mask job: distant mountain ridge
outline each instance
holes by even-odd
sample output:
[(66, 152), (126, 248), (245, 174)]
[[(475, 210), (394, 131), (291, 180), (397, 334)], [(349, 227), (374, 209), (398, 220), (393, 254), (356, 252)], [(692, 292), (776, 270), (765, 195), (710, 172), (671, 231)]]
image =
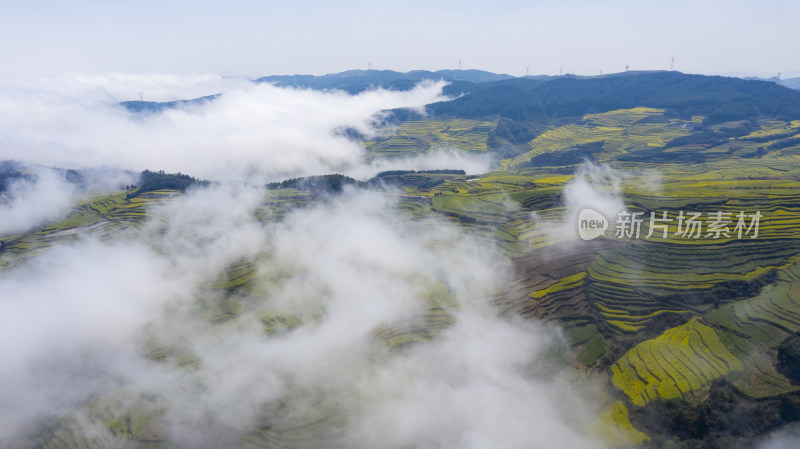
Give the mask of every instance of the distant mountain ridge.
[[(572, 75), (520, 77), (477, 70), (452, 70), (399, 72), (390, 70), (352, 70), (339, 73), (323, 75), (274, 75), (253, 79), (254, 83), (270, 83), (280, 87), (307, 88), (317, 90), (339, 90), (355, 94), (371, 89), (409, 90), (423, 80), (444, 80), (449, 82), (442, 93), (456, 99), (428, 105), (428, 111), (431, 115), (480, 119), (489, 118), (500, 121), (499, 131), (507, 130), (504, 139), (510, 142), (528, 140), (556, 120), (575, 120), (586, 114), (641, 106), (663, 108), (680, 116), (703, 115), (708, 123), (751, 119), (760, 115), (790, 120), (800, 118), (800, 92), (777, 83), (776, 79), (762, 80), (686, 74), (673, 71), (645, 71), (586, 77)], [(189, 100), (178, 100), (166, 102), (127, 101), (119, 104), (134, 113), (158, 113), (166, 110), (214, 101), (221, 93)], [(393, 118), (400, 121), (414, 116), (408, 110), (397, 110)], [(795, 79), (782, 82), (789, 85)]]
[(750, 80), (769, 81), (784, 86), (794, 89), (800, 89), (800, 77), (784, 79), (775, 76), (769, 78), (751, 77), (744, 78)]
[[(383, 89), (401, 91), (410, 90), (420, 82), (427, 80), (435, 81), (442, 80), (450, 82), (444, 89), (444, 95), (456, 96), (478, 90), (481, 84), (504, 80), (513, 79), (512, 75), (500, 74), (478, 70), (443, 70), (435, 71), (417, 70), (406, 72), (400, 72), (389, 70), (351, 70), (343, 72), (318, 76), (314, 75), (280, 75), (264, 76), (251, 81), (257, 84), (268, 83), (281, 87), (304, 88), (318, 90), (341, 90), (353, 95), (372, 89)], [(169, 109), (202, 104), (217, 99), (222, 93), (191, 99), (160, 102), (138, 100), (120, 102), (129, 112), (141, 114), (159, 113)]]
[(797, 89), (800, 90), (800, 77), (796, 77), (798, 78), (792, 78), (784, 80), (780, 80), (779, 83), (780, 84), (793, 89)]
[(369, 89), (381, 88), (392, 90), (410, 90), (418, 83), (425, 80), (442, 80), (450, 82), (449, 91), (445, 94), (461, 93), (473, 90), (477, 84), (513, 79), (512, 75), (500, 74), (478, 70), (441, 70), (437, 71), (415, 70), (404, 73), (390, 70), (352, 70), (344, 72), (319, 76), (309, 75), (276, 75), (257, 78), (254, 82), (259, 83), (268, 82), (280, 87), (297, 87), (321, 90), (337, 89), (353, 94), (359, 93)]
[(519, 121), (580, 117), (586, 114), (642, 106), (663, 108), (682, 115), (703, 115), (713, 122), (747, 119), (759, 115), (790, 119), (800, 118), (800, 93), (771, 82), (716, 76), (694, 75), (665, 71), (661, 72), (631, 72), (599, 77), (580, 77), (565, 76), (543, 80), (519, 78), (484, 84), (480, 90), (451, 101), (446, 101), (429, 105), (428, 110), (435, 115), (450, 115), (477, 118), (495, 115)]
[(159, 113), (169, 109), (175, 109), (184, 106), (202, 105), (203, 104), (214, 100), (223, 94), (214, 94), (193, 99), (185, 100), (178, 100), (163, 102), (155, 102), (139, 100), (140, 101), (127, 101), (118, 103), (129, 111), (135, 113)]

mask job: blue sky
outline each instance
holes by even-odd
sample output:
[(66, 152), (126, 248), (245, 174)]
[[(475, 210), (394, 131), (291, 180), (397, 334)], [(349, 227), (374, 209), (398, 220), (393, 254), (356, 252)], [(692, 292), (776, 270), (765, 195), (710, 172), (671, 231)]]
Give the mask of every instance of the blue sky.
[(800, 58), (796, 58), (800, 2), (784, 0), (671, 1), (631, 0), (593, 1), (417, 1), (372, 2), (357, 0), (334, 2), (303, 1), (289, 2), (257, 1), (101, 1), (97, 0), (65, 1), (0, 1), (0, 76), (48, 75), (66, 72), (203, 73), (249, 76), (302, 73), (322, 74), (357, 68), (406, 70), (457, 68), (460, 59), (463, 67), (523, 75), (529, 67), (531, 74), (575, 73), (588, 75), (632, 69), (669, 69), (672, 56), (677, 70), (694, 73), (772, 76), (782, 71), (784, 78), (800, 75)]

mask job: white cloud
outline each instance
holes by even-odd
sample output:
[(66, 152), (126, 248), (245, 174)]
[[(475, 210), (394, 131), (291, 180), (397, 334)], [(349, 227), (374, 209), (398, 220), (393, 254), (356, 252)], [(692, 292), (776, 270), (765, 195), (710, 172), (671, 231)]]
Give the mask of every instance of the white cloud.
[[(150, 169), (182, 172), (211, 179), (235, 179), (250, 175), (257, 180), (345, 170), (363, 162), (363, 148), (334, 131), (344, 127), (353, 127), (369, 135), (375, 114), (382, 110), (401, 107), (418, 108), (439, 99), (442, 83), (423, 83), (413, 90), (401, 92), (374, 90), (352, 96), (345, 93), (287, 89), (210, 76), (182, 78), (162, 75), (140, 76), (114, 74), (102, 76), (73, 75), (22, 83), (5, 80), (0, 86), (0, 143), (4, 157), (63, 167), (108, 166), (135, 170)], [(217, 100), (198, 106), (190, 106), (138, 118), (117, 105), (118, 101), (137, 99), (139, 91), (146, 91), (149, 99), (169, 100), (190, 98), (224, 92)]]
[(566, 216), (570, 223), (575, 223), (578, 215), (583, 208), (590, 208), (601, 213), (608, 219), (613, 221), (616, 217), (617, 213), (626, 210), (622, 198), (623, 174), (604, 164), (585, 163), (578, 167), (574, 178), (567, 185), (564, 190), (564, 199), (566, 210)]
[(22, 176), (8, 178), (6, 189), (0, 195), (0, 237), (12, 234), (25, 232), (38, 226), (65, 218), (82, 199), (98, 193), (120, 190), (123, 186), (135, 183), (139, 175), (129, 172), (99, 168), (95, 169), (85, 169), (71, 174), (65, 171), (32, 164), (9, 162), (3, 165), (12, 173), (22, 174)]
[[(341, 415), (341, 432), (331, 432), (332, 443), (422, 447), (599, 447), (581, 432), (592, 408), (572, 391), (576, 384), (536, 374), (537, 365), (548, 363), (542, 354), (561, 342), (559, 335), (535, 322), (523, 323), (499, 317), (490, 303), (494, 289), (506, 281), (504, 260), (490, 247), (444, 222), (406, 218), (383, 194), (350, 192), (327, 203), (291, 212), (283, 221), (264, 224), (252, 218), (264, 191), (222, 186), (193, 191), (153, 210), (153, 218), (134, 240), (106, 244), (87, 239), (54, 250), (21, 265), (0, 272), (0, 291), (8, 293), (0, 303), (0, 347), (5, 359), (0, 374), (3, 433), (8, 443), (46, 415), (62, 414), (89, 398), (112, 394), (131, 400), (137, 392), (156, 395), (167, 408), (163, 418), (171, 440), (198, 446), (218, 431), (237, 442), (271, 411), (279, 422), (300, 423), (312, 413)], [(390, 353), (374, 335), (422, 313), (434, 297), (452, 314), (455, 324), (431, 341)], [(241, 297), (207, 289), (227, 265), (242, 260), (257, 260), (259, 277), (253, 290)], [(189, 371), (170, 362), (156, 363), (145, 357), (150, 350), (162, 346), (178, 348), (198, 360)], [(264, 333), (263, 317), (278, 315), (301, 317), (300, 327), (270, 336)], [(230, 303), (237, 316), (224, 324), (209, 326), (209, 320), (224, 309)]]
[(798, 447), (800, 444), (800, 435), (797, 430), (789, 429), (782, 429), (775, 432), (757, 447), (760, 449), (789, 449)]
[(615, 223), (619, 213), (627, 210), (624, 200), (624, 186), (636, 185), (638, 189), (643, 189), (656, 196), (661, 190), (661, 179), (659, 174), (651, 171), (633, 172), (618, 170), (606, 164), (598, 164), (587, 162), (577, 167), (573, 178), (567, 182), (563, 190), (562, 197), (563, 208), (558, 217), (553, 216), (545, 217), (535, 212), (531, 214), (531, 219), (536, 223), (534, 232), (543, 235), (551, 242), (574, 242), (580, 239), (578, 231), (578, 217), (582, 210), (590, 209), (600, 213), (608, 220), (608, 228), (604, 234), (608, 237), (612, 237), (615, 230)]
[[(346, 190), (344, 194), (265, 223), (254, 218), (266, 192), (262, 188), (224, 183), (190, 191), (150, 210), (150, 221), (111, 244), (85, 236), (0, 271), (0, 353), (5, 354), (0, 372), (0, 445), (17, 443), (46, 418), (69, 416), (85, 430), (110, 444), (118, 437), (107, 433), (81, 405), (92, 399), (119, 398), (121, 414), (141, 395), (156, 397), (163, 411), (161, 431), (167, 439), (192, 447), (235, 445), (267, 417), (296, 426), (313, 415), (342, 417), (326, 436), (331, 444), (425, 448), (486, 447), (599, 447), (582, 432), (595, 407), (573, 391), (577, 383), (536, 373), (553, 362), (542, 354), (564, 343), (558, 332), (539, 323), (500, 318), (490, 303), (498, 287), (507, 283), (508, 264), (491, 245), (436, 217), (417, 221), (401, 213), (385, 194)], [(0, 133), (5, 157), (55, 165), (165, 169), (215, 179), (259, 179), (343, 171), (363, 178), (385, 169), (463, 168), (470, 172), (483, 171), (490, 161), (444, 151), (418, 158), (366, 165), (362, 147), (335, 133), (346, 126), (371, 134), (376, 112), (386, 108), (419, 107), (440, 97), (441, 83), (424, 84), (409, 92), (370, 91), (355, 96), (245, 84), (213, 77), (185, 78), (108, 75), (99, 77), (74, 76), (22, 85), (6, 82), (0, 92)], [(391, 351), (375, 335), (422, 315), (435, 300), (455, 322), (430, 341)], [(24, 223), (52, 219), (76, 198), (61, 180), (41, 175), (38, 183), (16, 191), (14, 211), (24, 207), (39, 214)], [(225, 90), (215, 102), (136, 118), (114, 104), (127, 96), (128, 84), (166, 100), (193, 97)], [(243, 262), (255, 264), (257, 276), (249, 290), (238, 292), (209, 288), (230, 266)], [(277, 316), (300, 321), (266, 333), (265, 324)], [(100, 172), (95, 185), (120, 182)], [(166, 353), (166, 361), (157, 362), (148, 357), (154, 350)], [(179, 353), (188, 366), (177, 363)]]
[(76, 197), (76, 188), (67, 182), (63, 175), (52, 170), (41, 168), (31, 167), (32, 172), (30, 178), (21, 178), (11, 182), (6, 192), (0, 193), (0, 236), (24, 231), (43, 222), (62, 216), (70, 210)]

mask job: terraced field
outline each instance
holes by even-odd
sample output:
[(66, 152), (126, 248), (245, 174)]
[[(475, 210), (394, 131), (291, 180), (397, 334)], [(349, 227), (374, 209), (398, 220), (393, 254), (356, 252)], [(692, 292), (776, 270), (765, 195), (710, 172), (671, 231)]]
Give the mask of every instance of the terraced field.
[(634, 405), (643, 406), (657, 398), (670, 399), (677, 398), (689, 392), (699, 390), (713, 379), (733, 373), (738, 374), (744, 369), (742, 364), (721, 342), (713, 329), (694, 318), (685, 324), (669, 330), (655, 339), (644, 341), (629, 351), (611, 367), (612, 383), (626, 394)]
[(617, 401), (604, 411), (599, 419), (595, 424), (595, 431), (608, 446), (627, 446), (636, 445), (651, 441), (650, 437), (635, 428), (631, 423), (629, 417), (629, 411), (621, 401)]
[(126, 199), (126, 193), (122, 192), (100, 197), (76, 207), (65, 220), (52, 224), (31, 232), (2, 238), (3, 250), (0, 254), (0, 267), (7, 267), (11, 264), (16, 264), (35, 256), (55, 244), (75, 239), (84, 234), (95, 236), (102, 241), (110, 241), (124, 238), (128, 231), (140, 228), (148, 217), (147, 210), (150, 206), (162, 203), (180, 192), (169, 190), (161, 190), (141, 195), (131, 199)]
[(798, 386), (792, 385), (786, 377), (777, 373), (774, 366), (775, 351), (780, 343), (791, 334), (800, 330), (800, 268), (795, 261), (788, 269), (779, 271), (774, 283), (763, 289), (757, 296), (725, 305), (708, 314), (708, 321), (719, 329), (722, 340), (728, 349), (745, 363), (745, 371), (741, 377), (735, 380), (735, 385), (742, 391), (754, 397), (766, 397), (798, 390)]
[[(594, 429), (610, 445), (646, 445), (652, 433), (633, 418), (661, 400), (704, 400), (714, 379), (726, 379), (745, 400), (758, 401), (797, 393), (800, 388), (776, 370), (776, 351), (782, 341), (800, 330), (800, 145), (800, 123), (761, 118), (739, 134), (727, 134), (720, 130), (746, 128), (740, 121), (706, 126), (702, 117), (674, 118), (661, 109), (637, 108), (585, 115), (581, 121), (553, 128), (534, 138), (519, 155), (501, 161), (496, 171), (479, 175), (410, 173), (382, 194), (397, 199), (397, 207), (415, 219), (436, 216), (495, 246), (513, 268), (508, 283), (499, 288), (492, 302), (504, 316), (551, 321), (560, 325), (572, 350), (562, 359), (574, 373), (603, 379), (612, 394)], [(143, 226), (151, 206), (167, 201), (178, 192), (160, 191), (127, 200), (124, 191), (97, 198), (77, 207), (69, 217), (25, 234), (3, 237), (0, 264), (5, 269), (41, 253), (54, 244), (89, 234), (106, 241), (123, 238)], [(629, 212), (643, 213), (639, 237), (616, 238), (613, 216), (606, 236), (585, 242), (578, 239), (565, 200), (565, 189), (581, 177), (579, 160), (560, 166), (539, 164), (537, 158), (578, 149), (613, 168), (603, 172), (619, 185), (616, 194)], [(209, 327), (231, 325), (247, 311), (257, 310), (266, 335), (279, 335), (298, 326), (307, 318), (259, 310), (260, 285), (284, 276), (267, 254), (235, 262), (208, 283), (205, 294), (217, 301), (206, 317)], [(130, 439), (157, 446), (160, 438), (150, 423), (161, 405), (149, 402), (126, 411), (107, 398), (86, 405), (91, 419), (68, 417), (46, 443), (53, 447), (109, 446)], [(402, 123), (392, 134), (364, 144), (371, 158), (407, 156), (451, 146), (465, 152), (484, 153), (494, 122), (439, 118)], [(312, 405), (300, 416), (282, 417), (277, 411), (247, 436), (247, 447), (314, 447), (341, 424), (328, 405)], [(388, 324), (374, 333), (375, 343), (392, 354), (432, 341), (455, 322), (445, 294), (440, 294), (418, 315)], [(328, 200), (308, 190), (282, 189), (271, 191), (255, 214), (262, 221), (280, 221), (293, 210)], [(183, 346), (154, 341), (151, 358), (191, 369), (197, 361)], [(698, 213), (703, 232), (696, 238), (677, 234), (677, 218), (683, 213)], [(757, 233), (739, 237), (734, 230), (737, 213), (762, 214)], [(120, 441), (90, 442), (83, 436), (88, 428), (97, 424), (114, 428)], [(707, 235), (715, 213), (729, 214), (728, 237)], [(651, 213), (668, 218), (667, 237), (649, 222)], [(698, 135), (698, 130), (713, 134), (713, 139), (675, 140)]]
[(406, 156), (426, 153), (433, 150), (450, 149), (470, 153), (483, 153), (487, 151), (488, 132), (495, 127), (497, 123), (462, 119), (443, 120), (431, 119), (406, 121), (390, 131), (388, 136), (364, 143), (370, 157), (375, 158)]
[(689, 121), (663, 118), (664, 110), (640, 107), (632, 109), (612, 111), (607, 113), (585, 115), (581, 123), (559, 127), (548, 131), (537, 137), (530, 144), (531, 150), (501, 164), (501, 168), (508, 170), (530, 161), (537, 156), (571, 148), (584, 144), (595, 142), (603, 142), (603, 155), (597, 159), (603, 162), (632, 151), (663, 146), (670, 140), (691, 134), (691, 127), (701, 122), (703, 117), (694, 117)]
[[(532, 140), (530, 151), (500, 163), (501, 171), (462, 180), (450, 180), (433, 189), (431, 210), (446, 215), (467, 229), (493, 240), (519, 267), (517, 278), (495, 302), (507, 313), (560, 322), (574, 346), (576, 366), (607, 372), (632, 408), (645, 407), (654, 400), (701, 397), (713, 379), (726, 378), (746, 397), (766, 398), (799, 390), (774, 368), (777, 345), (800, 328), (796, 259), (800, 253), (800, 142), (794, 141), (800, 123), (761, 119), (755, 131), (710, 142), (667, 145), (672, 139), (694, 135), (694, 127), (702, 127), (702, 116), (683, 121), (664, 117), (662, 110), (641, 108), (586, 116), (582, 122), (553, 129)], [(597, 161), (606, 162), (625, 175), (618, 179), (624, 204), (629, 212), (642, 212), (643, 220), (638, 238), (615, 238), (613, 220), (609, 234), (595, 242), (575, 242), (575, 237), (556, 230), (565, 228), (562, 189), (575, 178), (570, 172), (527, 164), (543, 154), (565, 152), (592, 142), (602, 142), (602, 149), (591, 154)], [(699, 238), (677, 234), (677, 217), (683, 212), (699, 213)], [(750, 218), (759, 211), (758, 233), (739, 236), (734, 228), (740, 211)], [(721, 235), (708, 234), (717, 213), (732, 218)], [(675, 164), (662, 156), (653, 160), (629, 158), (631, 154), (656, 150), (676, 158)], [(650, 213), (669, 219), (666, 238), (658, 226), (650, 233)], [(742, 123), (719, 124), (714, 129), (733, 129)], [(754, 157), (761, 147), (770, 149)]]

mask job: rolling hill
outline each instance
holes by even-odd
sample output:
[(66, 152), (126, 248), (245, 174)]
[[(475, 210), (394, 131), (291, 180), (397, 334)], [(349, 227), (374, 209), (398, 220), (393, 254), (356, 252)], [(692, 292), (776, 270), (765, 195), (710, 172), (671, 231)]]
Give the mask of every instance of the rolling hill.
[[(480, 72), (407, 72), (352, 71), (332, 76), (264, 77), (256, 82), (356, 92), (375, 86), (400, 89), (430, 76), (452, 79), (463, 95), (453, 100), (428, 105), (429, 117), (395, 111), (392, 132), (362, 143), (370, 159), (390, 159), (447, 150), (469, 155), (491, 154), (498, 160), (494, 171), (473, 176), (459, 171), (395, 171), (361, 182), (338, 175), (271, 184), (254, 215), (263, 222), (280, 222), (293, 211), (331, 202), (355, 188), (393, 198), (397, 209), (414, 220), (435, 217), (494, 244), (511, 268), (510, 279), (493, 294), (491, 305), (506, 318), (545, 321), (561, 327), (567, 343), (554, 358), (565, 372), (603, 384), (605, 393), (595, 431), (608, 445), (624, 447), (751, 447), (773, 431), (800, 421), (800, 386), (778, 362), (778, 354), (800, 333), (800, 93), (772, 82), (665, 72), (635, 72), (599, 77), (512, 78)], [(121, 240), (151, 218), (152, 207), (181, 194), (174, 185), (156, 186), (137, 196), (119, 192), (97, 197), (77, 207), (67, 219), (23, 234), (2, 237), (1, 268), (8, 269), (83, 234)], [(270, 265), (272, 255), (264, 254), (231, 263), (204, 287), (218, 298), (204, 318), (210, 330), (240, 325), (257, 310), (266, 336), (281, 335), (316, 317), (261, 313), (256, 304), (266, 295), (263, 285), (277, 288), (289, 269)], [(88, 436), (92, 426), (109, 427), (124, 441), (158, 448), (167, 441), (158, 423), (160, 399), (131, 396), (135, 407), (120, 407), (119, 390), (85, 404), (90, 423), (64, 416), (39, 431), (40, 447), (98, 447)], [(338, 413), (323, 404), (309, 404), (307, 410), (286, 415), (281, 407), (271, 408), (239, 445), (250, 447), (317, 447), (341, 425)], [(373, 338), (395, 355), (412, 346), (429, 344), (456, 323), (448, 295), (434, 288), (419, 313), (378, 331)], [(587, 184), (624, 204), (625, 213), (644, 216), (638, 233), (620, 234), (622, 216), (607, 217), (612, 223), (605, 235), (589, 242), (578, 239), (573, 203), (576, 186)], [(152, 347), (151, 358), (159, 363), (177, 364), (189, 372), (199, 361), (178, 341), (162, 341)], [(680, 227), (692, 213), (700, 230), (695, 236)], [(737, 216), (751, 224), (758, 213), (758, 228), (736, 231)]]

